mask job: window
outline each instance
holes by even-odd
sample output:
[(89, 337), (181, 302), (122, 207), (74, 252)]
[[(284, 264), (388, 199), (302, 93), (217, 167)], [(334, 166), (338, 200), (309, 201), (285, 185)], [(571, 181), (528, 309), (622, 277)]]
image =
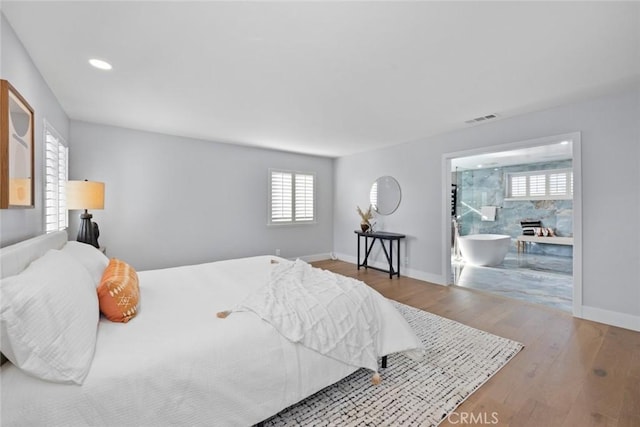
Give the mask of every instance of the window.
[(506, 198), (512, 200), (516, 199), (531, 200), (571, 199), (573, 194), (573, 174), (571, 169), (559, 169), (555, 170), (547, 170), (523, 172), (511, 173), (506, 174), (507, 180)]
[(549, 176), (549, 195), (563, 195), (567, 194), (567, 180), (566, 173), (550, 173)]
[(546, 192), (546, 175), (542, 174), (543, 175), (529, 175), (529, 196), (545, 196)]
[(510, 180), (510, 194), (508, 194), (508, 197), (527, 197), (527, 176), (512, 176)]
[(47, 233), (64, 229), (68, 226), (68, 213), (66, 207), (66, 202), (65, 187), (68, 175), (68, 149), (65, 145), (64, 141), (51, 126), (45, 121), (45, 199), (44, 203), (45, 209), (45, 229)]
[(270, 170), (269, 197), (269, 224), (311, 223), (315, 221), (315, 174), (276, 170)]

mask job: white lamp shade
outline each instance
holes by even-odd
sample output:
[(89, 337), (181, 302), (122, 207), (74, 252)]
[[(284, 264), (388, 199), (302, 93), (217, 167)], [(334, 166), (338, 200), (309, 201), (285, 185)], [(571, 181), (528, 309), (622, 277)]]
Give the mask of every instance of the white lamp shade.
[(67, 181), (66, 189), (67, 203), (67, 209), (72, 210), (83, 209), (104, 209), (104, 183), (100, 182), (84, 181)]

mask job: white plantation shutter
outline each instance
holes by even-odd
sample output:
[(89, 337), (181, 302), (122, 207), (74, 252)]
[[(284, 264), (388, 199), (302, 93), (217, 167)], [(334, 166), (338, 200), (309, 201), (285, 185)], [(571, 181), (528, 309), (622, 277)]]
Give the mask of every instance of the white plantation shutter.
[(553, 173), (549, 174), (549, 195), (563, 195), (567, 194), (567, 179), (568, 175), (565, 171), (561, 173)]
[(307, 174), (295, 174), (295, 221), (314, 221), (314, 176)]
[(546, 175), (533, 175), (529, 176), (529, 196), (544, 196), (546, 193)]
[(571, 169), (558, 169), (556, 170), (547, 170), (511, 173), (507, 173), (507, 184), (506, 197), (513, 199), (537, 200), (552, 199), (571, 199), (573, 194), (573, 174)]
[(292, 173), (272, 171), (271, 176), (271, 206), (270, 213), (271, 222), (290, 222), (292, 219)]
[(527, 181), (526, 176), (513, 176), (510, 181), (510, 192), (509, 197), (523, 197), (527, 195)]
[(68, 226), (68, 212), (66, 206), (66, 197), (65, 188), (68, 175), (68, 149), (64, 144), (62, 139), (49, 124), (45, 122), (45, 198), (44, 202), (45, 218), (45, 229), (47, 233), (64, 229)]
[(574, 179), (572, 171), (570, 174), (570, 194), (574, 195), (573, 194), (574, 188)]
[(269, 219), (269, 224), (281, 224), (303, 222), (315, 222), (315, 175), (311, 173), (301, 173), (288, 171), (270, 170)]

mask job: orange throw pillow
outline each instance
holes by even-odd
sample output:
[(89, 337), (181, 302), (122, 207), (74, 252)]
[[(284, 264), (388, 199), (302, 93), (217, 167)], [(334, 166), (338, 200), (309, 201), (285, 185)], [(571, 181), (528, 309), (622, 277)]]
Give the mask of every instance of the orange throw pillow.
[(97, 289), (100, 311), (110, 320), (114, 322), (127, 322), (136, 315), (139, 301), (139, 284), (137, 274), (133, 267), (123, 261), (113, 258), (110, 261), (102, 276), (101, 281)]

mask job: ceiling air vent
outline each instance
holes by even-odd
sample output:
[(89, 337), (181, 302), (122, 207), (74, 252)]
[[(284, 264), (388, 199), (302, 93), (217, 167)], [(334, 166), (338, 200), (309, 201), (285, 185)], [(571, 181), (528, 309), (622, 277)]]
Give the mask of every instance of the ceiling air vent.
[(472, 124), (487, 121), (485, 120), (490, 120), (494, 119), (498, 117), (497, 114), (488, 114), (490, 115), (482, 116), (469, 120), (465, 121), (466, 124)]

